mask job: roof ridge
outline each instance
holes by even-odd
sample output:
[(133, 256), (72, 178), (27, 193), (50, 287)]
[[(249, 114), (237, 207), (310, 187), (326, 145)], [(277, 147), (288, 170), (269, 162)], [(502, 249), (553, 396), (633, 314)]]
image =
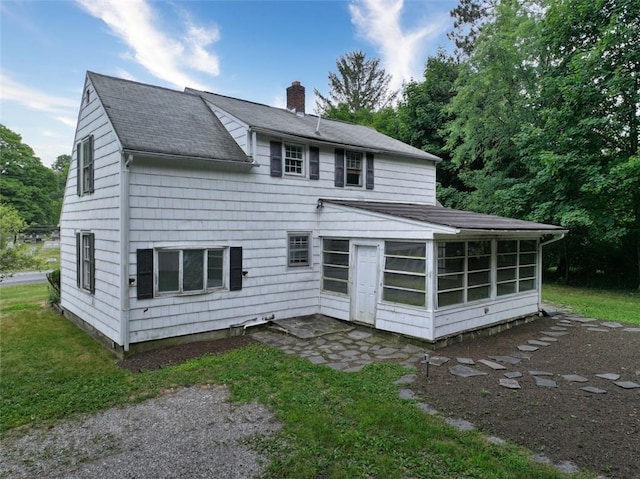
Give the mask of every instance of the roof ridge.
[(135, 80), (127, 79), (104, 74), (91, 71), (87, 70), (87, 75), (89, 78), (96, 77), (106, 78), (107, 79), (141, 86), (166, 91), (183, 95), (185, 92), (183, 91), (167, 87), (150, 84)]

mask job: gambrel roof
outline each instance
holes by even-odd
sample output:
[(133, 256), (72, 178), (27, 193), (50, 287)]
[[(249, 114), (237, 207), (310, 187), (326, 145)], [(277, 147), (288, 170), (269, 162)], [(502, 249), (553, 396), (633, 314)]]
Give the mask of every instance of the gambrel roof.
[(200, 97), (169, 89), (103, 75), (88, 71), (88, 76), (124, 149), (132, 152), (163, 155), (251, 164), (252, 160), (247, 156), (229, 134), (212, 111)]
[(313, 142), (333, 144), (337, 146), (361, 148), (374, 153), (381, 152), (396, 156), (410, 157), (423, 160), (440, 161), (439, 157), (387, 136), (370, 127), (322, 118), (312, 115), (298, 113), (283, 109), (207, 92), (203, 92), (187, 88), (186, 92), (199, 95), (207, 101), (238, 119), (254, 130), (277, 136), (282, 135), (289, 135)]
[(473, 231), (482, 232), (529, 232), (559, 234), (567, 232), (564, 228), (558, 226), (521, 220), (486, 214), (447, 208), (440, 206), (406, 203), (347, 200), (333, 199), (320, 199), (321, 202), (354, 208), (381, 214), (413, 220), (425, 223), (447, 226), (469, 232)]

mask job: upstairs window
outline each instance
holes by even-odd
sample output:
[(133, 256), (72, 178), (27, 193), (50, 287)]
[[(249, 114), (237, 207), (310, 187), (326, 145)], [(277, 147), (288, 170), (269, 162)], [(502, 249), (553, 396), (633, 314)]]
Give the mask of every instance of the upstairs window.
[(366, 187), (366, 189), (374, 189), (374, 155), (370, 153), (363, 154), (362, 152), (339, 149), (335, 149), (335, 186), (340, 187)]
[(285, 152), (284, 157), (284, 172), (289, 175), (304, 176), (304, 160), (303, 147), (299, 145), (285, 144), (284, 147)]
[(78, 196), (82, 196), (86, 194), (93, 193), (94, 189), (94, 136), (89, 136), (77, 144), (77, 192)]

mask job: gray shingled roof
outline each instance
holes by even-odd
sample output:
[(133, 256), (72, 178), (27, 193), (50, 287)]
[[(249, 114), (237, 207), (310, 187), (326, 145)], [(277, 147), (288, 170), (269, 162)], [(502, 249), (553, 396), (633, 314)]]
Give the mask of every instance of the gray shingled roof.
[(340, 121), (321, 118), (319, 128), (319, 134), (315, 133), (318, 126), (318, 117), (313, 115), (301, 115), (287, 110), (207, 92), (203, 92), (187, 88), (186, 92), (201, 96), (212, 104), (229, 113), (251, 127), (277, 135), (282, 134), (290, 135), (318, 142), (365, 148), (370, 151), (376, 151), (426, 160), (439, 161), (438, 157), (380, 133), (372, 128)]
[(566, 231), (563, 227), (497, 216), (453, 209), (436, 206), (406, 203), (396, 203), (364, 201), (321, 199), (325, 203), (329, 203), (417, 221), (451, 227), (464, 230), (485, 231), (534, 231), (546, 233), (561, 233)]
[(251, 163), (251, 159), (244, 153), (203, 100), (199, 97), (182, 92), (107, 76), (91, 72), (87, 73), (124, 149), (147, 153), (175, 155), (187, 158), (195, 158), (246, 163)]

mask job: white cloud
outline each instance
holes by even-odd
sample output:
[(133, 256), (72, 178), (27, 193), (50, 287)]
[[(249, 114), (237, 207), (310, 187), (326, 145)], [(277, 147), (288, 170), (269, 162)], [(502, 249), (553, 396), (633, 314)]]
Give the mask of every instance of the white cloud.
[[(450, 27), (449, 15), (444, 13), (436, 16), (430, 21), (425, 20), (417, 27), (409, 31), (403, 29), (401, 19), (404, 8), (404, 0), (363, 0), (349, 4), (352, 22), (355, 26), (358, 36), (375, 46), (379, 53), (384, 68), (392, 77), (389, 87), (394, 90), (399, 89), (404, 81), (421, 78), (426, 58), (426, 53), (430, 42), (443, 33)], [(428, 3), (420, 3), (429, 9)]]
[(219, 39), (219, 30), (215, 27), (204, 27), (196, 25), (190, 21), (186, 22), (183, 38), (173, 38), (163, 31), (152, 5), (145, 0), (76, 0), (77, 4), (91, 15), (103, 21), (109, 28), (112, 34), (123, 41), (131, 50), (129, 56), (155, 76), (181, 89), (187, 86), (202, 89), (207, 88), (184, 70), (192, 69), (213, 76), (219, 75), (219, 65), (217, 56), (206, 48)]
[(66, 113), (77, 108), (77, 100), (68, 98), (51, 95), (21, 84), (15, 81), (4, 74), (0, 73), (0, 100), (10, 102), (15, 102), (34, 110), (57, 114), (65, 112)]

